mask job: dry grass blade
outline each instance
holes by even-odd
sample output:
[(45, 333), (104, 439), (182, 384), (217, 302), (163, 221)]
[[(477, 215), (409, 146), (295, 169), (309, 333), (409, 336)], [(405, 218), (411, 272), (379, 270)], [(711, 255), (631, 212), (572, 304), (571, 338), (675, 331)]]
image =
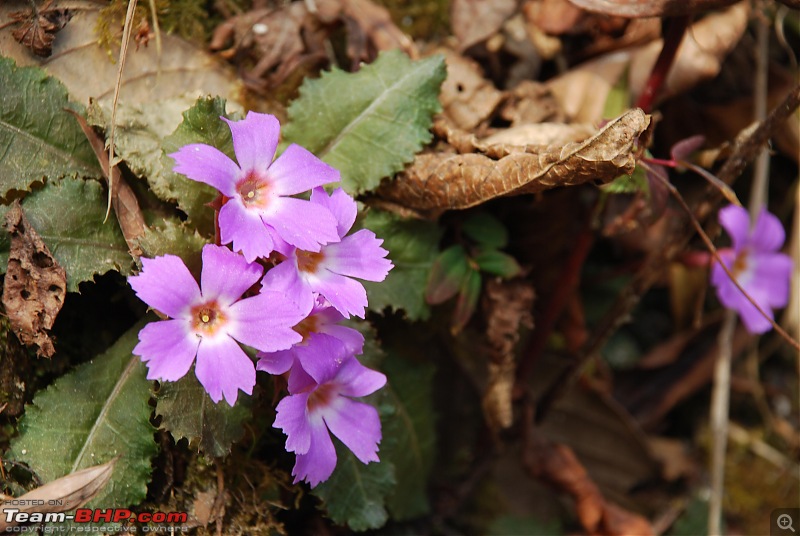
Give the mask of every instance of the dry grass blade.
[(417, 157), (413, 165), (379, 190), (379, 195), (408, 208), (433, 214), (452, 209), (463, 209), (478, 205), (497, 197), (535, 193), (562, 186), (574, 186), (590, 181), (609, 181), (623, 174), (631, 174), (636, 164), (633, 144), (649, 125), (650, 119), (641, 109), (632, 109), (611, 122), (593, 137), (585, 141), (547, 148), (538, 154), (524, 153), (510, 154), (498, 160), (477, 154), (456, 155), (448, 154), (422, 154)]
[(684, 0), (678, 2), (671, 0), (568, 0), (573, 4), (586, 10), (607, 15), (635, 18), (688, 15), (719, 8), (738, 2), (740, 0)]
[[(113, 472), (116, 459), (104, 464), (91, 467), (70, 474), (46, 484), (27, 493), (16, 499), (13, 504), (9, 503), (0, 509), (2, 513), (11, 508), (20, 512), (44, 514), (66, 512), (80, 507), (97, 495), (108, 482)], [(4, 531), (18, 523), (8, 521), (5, 514), (0, 519), (0, 531)]]

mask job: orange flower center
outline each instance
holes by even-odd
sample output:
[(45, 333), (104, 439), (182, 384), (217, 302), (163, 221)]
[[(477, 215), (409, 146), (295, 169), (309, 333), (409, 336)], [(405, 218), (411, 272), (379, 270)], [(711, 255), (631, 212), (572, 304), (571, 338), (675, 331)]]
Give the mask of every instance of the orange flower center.
[(317, 316), (309, 316), (293, 327), (294, 332), (295, 331), (303, 337), (303, 343), (305, 343), (309, 337), (311, 333), (316, 333), (318, 329), (318, 324), (319, 324)]
[(220, 328), (226, 324), (226, 316), (220, 311), (216, 301), (211, 301), (206, 303), (195, 306), (191, 310), (192, 327), (197, 335), (204, 336), (214, 336)]
[(319, 265), (324, 259), (324, 252), (315, 252), (297, 251), (298, 270), (310, 273), (315, 273)]
[(745, 249), (740, 252), (736, 257), (733, 264), (731, 271), (733, 275), (737, 277), (745, 271), (746, 271), (748, 264), (748, 254), (749, 252)]
[(338, 394), (334, 384), (325, 384), (320, 386), (309, 395), (308, 402), (308, 409), (311, 413), (318, 408), (328, 406)]
[(250, 170), (242, 180), (237, 183), (236, 189), (246, 207), (252, 207), (265, 208), (269, 200), (269, 183), (261, 177), (254, 171), (254, 170)]

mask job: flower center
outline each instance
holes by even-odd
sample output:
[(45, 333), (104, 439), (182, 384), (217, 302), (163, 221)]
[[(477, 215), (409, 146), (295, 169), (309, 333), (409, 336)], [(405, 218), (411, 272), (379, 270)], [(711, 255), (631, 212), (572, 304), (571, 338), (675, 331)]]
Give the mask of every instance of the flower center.
[(731, 271), (734, 276), (738, 278), (741, 274), (747, 270), (748, 264), (748, 250), (744, 249), (737, 255), (734, 261)]
[(220, 310), (216, 301), (212, 301), (202, 304), (196, 306), (191, 309), (191, 319), (192, 327), (196, 335), (201, 336), (213, 336), (226, 324), (227, 320), (224, 314)]
[(334, 384), (327, 383), (320, 386), (311, 393), (308, 399), (308, 408), (309, 412), (313, 412), (319, 408), (329, 406), (338, 395), (338, 391)]
[(313, 315), (306, 318), (299, 323), (293, 327), (293, 330), (300, 334), (303, 337), (303, 341), (300, 343), (306, 343), (310, 335), (318, 331), (319, 323), (319, 317)]
[(244, 178), (237, 183), (236, 189), (239, 194), (242, 201), (247, 208), (265, 208), (270, 198), (269, 191), (269, 183), (255, 171), (251, 169)]
[(298, 270), (309, 273), (315, 273), (319, 265), (324, 259), (324, 252), (317, 252), (297, 251)]

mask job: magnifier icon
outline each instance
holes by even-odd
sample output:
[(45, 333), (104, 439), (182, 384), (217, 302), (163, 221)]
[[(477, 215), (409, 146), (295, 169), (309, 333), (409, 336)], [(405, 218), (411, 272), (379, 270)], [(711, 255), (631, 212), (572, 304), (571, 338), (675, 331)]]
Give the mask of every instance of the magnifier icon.
[(792, 517), (788, 514), (783, 514), (777, 517), (777, 524), (780, 529), (785, 530), (790, 530), (794, 533), (796, 532), (792, 525), (793, 525), (793, 521)]

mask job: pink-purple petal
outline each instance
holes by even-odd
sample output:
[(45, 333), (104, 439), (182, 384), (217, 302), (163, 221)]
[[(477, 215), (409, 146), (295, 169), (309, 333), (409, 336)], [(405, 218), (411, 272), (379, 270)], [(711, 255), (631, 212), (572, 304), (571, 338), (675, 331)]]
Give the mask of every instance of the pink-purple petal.
[(381, 425), (377, 410), (372, 406), (345, 398), (339, 397), (333, 407), (329, 410), (323, 410), (322, 415), (330, 431), (349, 448), (362, 463), (367, 463), (380, 460), (377, 455), (378, 444), (381, 440)]
[(315, 356), (328, 356), (324, 359), (306, 359), (302, 361), (302, 366), (306, 373), (311, 376), (318, 385), (322, 385), (331, 381), (336, 377), (343, 362), (348, 361), (347, 349), (339, 340), (329, 336), (322, 335), (317, 338), (313, 351)]
[(368, 303), (366, 292), (362, 284), (355, 280), (323, 269), (318, 276), (309, 281), (312, 290), (325, 296), (334, 308), (346, 317), (354, 315), (364, 319), (365, 309)]
[(296, 304), (290, 301), (283, 295), (277, 292), (265, 291), (255, 296), (245, 299), (235, 303), (229, 307), (230, 322), (226, 327), (227, 333), (240, 342), (264, 352), (271, 352), (288, 349), (294, 344), (302, 341), (302, 337), (291, 328), (305, 318), (304, 312), (300, 310)]
[(308, 452), (311, 445), (311, 429), (307, 409), (309, 393), (301, 393), (294, 395), (290, 395), (283, 398), (276, 407), (276, 416), (273, 427), (282, 430), (287, 437), (286, 446), (286, 451), (304, 454)]
[(305, 480), (313, 487), (326, 480), (331, 476), (336, 465), (337, 459), (335, 448), (325, 425), (320, 418), (319, 424), (312, 422), (311, 437), (311, 444), (307, 454), (296, 454), (296, 462), (292, 473), (295, 477), (294, 483)]
[(337, 231), (340, 237), (344, 237), (350, 230), (357, 216), (357, 205), (354, 199), (347, 194), (342, 188), (336, 188), (329, 197), (324, 188), (318, 187), (313, 190), (310, 198), (313, 203), (326, 207), (334, 216), (337, 221)]
[(267, 257), (273, 250), (273, 241), (269, 229), (265, 227), (257, 211), (247, 210), (238, 199), (231, 199), (221, 209), (219, 215), (219, 222), (222, 244), (232, 243), (233, 251), (241, 251), (247, 262), (252, 262), (259, 257)]
[(132, 353), (141, 357), (142, 361), (146, 363), (148, 370), (147, 379), (154, 380), (176, 381), (185, 376), (195, 358), (200, 340), (193, 334), (189, 332), (188, 323), (184, 320), (168, 320), (148, 323), (138, 334), (139, 341)]
[(785, 238), (785, 232), (783, 226), (778, 218), (766, 210), (766, 208), (762, 208), (757, 218), (753, 228), (750, 243), (753, 250), (762, 253), (771, 253), (779, 250), (783, 245)]
[(281, 239), (302, 250), (316, 252), (320, 251), (321, 244), (340, 240), (336, 230), (336, 221), (332, 214), (325, 208), (305, 200), (288, 197), (274, 198), (266, 210), (261, 213), (262, 221), (272, 227)]
[(314, 298), (313, 293), (308, 283), (299, 276), (295, 257), (290, 257), (268, 271), (262, 281), (262, 292), (267, 291), (280, 292), (289, 300), (295, 303), (301, 311), (307, 314), (311, 311), (314, 304)]
[(750, 232), (750, 220), (749, 215), (746, 209), (740, 206), (734, 205), (730, 205), (720, 210), (718, 216), (719, 222), (726, 230), (731, 237), (733, 248), (738, 251), (749, 244)]
[(225, 247), (208, 244), (203, 247), (202, 256), (203, 265), (201, 279), (201, 286), (204, 299), (216, 299), (220, 306), (228, 306), (240, 298), (244, 292), (257, 282), (263, 274), (263, 269), (259, 264), (247, 262), (243, 256), (235, 253)]
[(190, 308), (201, 300), (200, 290), (196, 281), (180, 258), (173, 255), (165, 255), (152, 259), (142, 258), (142, 272), (138, 275), (127, 278), (129, 283), (139, 298), (149, 306), (173, 318), (187, 317)]
[(338, 182), (340, 178), (339, 171), (325, 163), (306, 149), (293, 143), (273, 162), (269, 169), (268, 176), (278, 195), (293, 195), (305, 192), (315, 187), (334, 182)]
[(337, 372), (335, 381), (339, 388), (339, 392), (345, 396), (359, 397), (366, 396), (373, 393), (384, 386), (387, 380), (385, 375), (362, 365), (356, 358), (352, 357), (344, 361)]
[(362, 354), (364, 342), (364, 336), (355, 329), (336, 324), (323, 324), (318, 329), (319, 333), (329, 335), (339, 340), (345, 345), (348, 354), (353, 355), (357, 355)]
[(295, 361), (295, 352), (293, 348), (288, 350), (283, 350), (275, 352), (260, 352), (257, 354), (258, 360), (256, 366), (256, 370), (266, 372), (273, 375), (280, 375), (289, 371), (292, 367)]
[(235, 404), (240, 389), (247, 394), (252, 394), (252, 390), (255, 383), (255, 369), (251, 360), (234, 340), (226, 336), (220, 336), (213, 338), (203, 338), (198, 348), (195, 372), (198, 379), (208, 393), (211, 399), (217, 404), (223, 397), (231, 407)]
[(223, 117), (222, 119), (228, 124), (231, 130), (235, 155), (242, 170), (246, 172), (253, 170), (265, 172), (273, 161), (279, 138), (280, 124), (275, 116), (250, 111), (244, 120), (236, 121), (231, 121)]
[(182, 147), (176, 152), (168, 155), (176, 161), (173, 171), (184, 175), (192, 180), (210, 185), (225, 195), (231, 197), (235, 192), (235, 184), (241, 171), (237, 165), (226, 155), (214, 147), (204, 144), (191, 144)]
[(343, 275), (378, 282), (384, 280), (393, 266), (390, 260), (385, 258), (389, 252), (379, 246), (383, 243), (383, 239), (378, 239), (372, 231), (364, 229), (344, 238), (341, 242), (330, 244), (325, 247), (325, 254), (324, 267), (333, 272)]

